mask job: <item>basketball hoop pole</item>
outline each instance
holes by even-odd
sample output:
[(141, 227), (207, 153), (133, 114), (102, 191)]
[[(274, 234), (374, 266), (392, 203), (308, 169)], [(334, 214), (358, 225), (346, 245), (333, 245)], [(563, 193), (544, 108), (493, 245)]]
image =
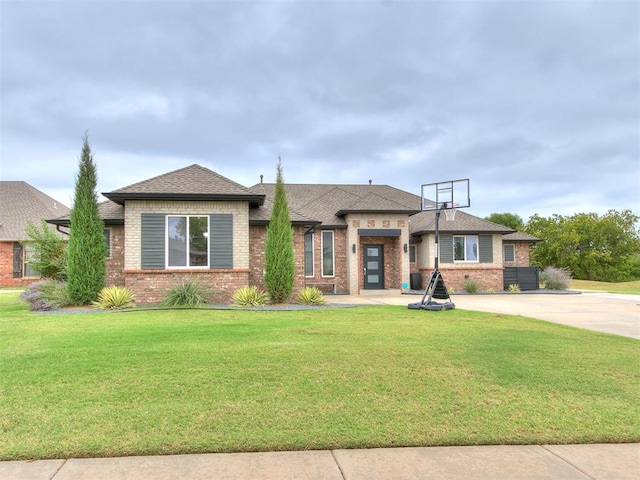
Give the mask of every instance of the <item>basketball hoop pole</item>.
[(435, 271), (439, 271), (439, 220), (441, 213), (442, 207), (438, 206), (435, 211), (435, 250), (434, 267)]

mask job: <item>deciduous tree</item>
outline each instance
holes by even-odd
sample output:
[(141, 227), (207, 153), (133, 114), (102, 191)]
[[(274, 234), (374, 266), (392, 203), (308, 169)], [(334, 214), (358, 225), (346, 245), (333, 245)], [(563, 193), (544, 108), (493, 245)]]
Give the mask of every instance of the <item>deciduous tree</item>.
[(581, 213), (570, 216), (555, 215), (545, 218), (535, 215), (530, 218), (524, 230), (542, 240), (533, 247), (532, 261), (543, 267), (550, 266), (568, 268), (576, 279), (607, 281), (624, 281), (640, 278), (640, 233), (638, 229), (638, 217), (629, 210), (619, 211), (611, 210), (601, 216), (595, 213)]

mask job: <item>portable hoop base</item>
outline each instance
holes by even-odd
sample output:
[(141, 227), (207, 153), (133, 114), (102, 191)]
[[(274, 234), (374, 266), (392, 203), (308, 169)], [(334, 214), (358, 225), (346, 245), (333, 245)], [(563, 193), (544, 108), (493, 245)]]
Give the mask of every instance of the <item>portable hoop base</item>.
[[(436, 311), (455, 309), (455, 304), (451, 300), (443, 278), (441, 273), (437, 269), (432, 272), (421, 301), (408, 304), (408, 309), (416, 309)], [(433, 301), (433, 298), (444, 300), (448, 300), (449, 301), (438, 303), (440, 302)]]

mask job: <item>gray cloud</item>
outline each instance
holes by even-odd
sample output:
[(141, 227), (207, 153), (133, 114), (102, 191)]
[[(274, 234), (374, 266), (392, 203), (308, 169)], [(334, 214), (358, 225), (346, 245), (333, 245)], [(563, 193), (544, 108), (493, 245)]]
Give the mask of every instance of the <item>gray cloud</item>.
[(421, 183), (470, 177), (473, 202), (470, 213), (483, 216), (496, 211), (509, 211), (523, 216), (630, 208), (640, 214), (638, 183), (640, 171), (640, 6), (633, 2), (165, 2), (74, 2), (61, 0), (48, 2), (1, 2), (1, 178), (23, 179), (48, 192), (72, 192), (81, 135), (88, 129), (99, 167), (100, 191), (108, 191), (197, 161), (247, 186), (257, 182), (261, 173), (272, 182), (278, 155), (283, 158), (287, 182), (387, 183), (419, 194)]

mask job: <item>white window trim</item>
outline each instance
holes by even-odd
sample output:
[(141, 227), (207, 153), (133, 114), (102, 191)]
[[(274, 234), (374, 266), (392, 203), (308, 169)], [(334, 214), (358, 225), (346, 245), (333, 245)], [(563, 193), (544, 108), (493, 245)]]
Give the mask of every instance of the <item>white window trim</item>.
[[(454, 263), (479, 263), (480, 255), (479, 247), (480, 249), (479, 236), (477, 235), (453, 235), (453, 255)], [(478, 251), (477, 252), (477, 258), (474, 260), (466, 260), (467, 247), (466, 242), (467, 244), (467, 238), (475, 238)], [(464, 250), (465, 260), (457, 260), (455, 257), (455, 238), (464, 238), (465, 245)]]
[[(335, 271), (336, 273), (335, 266), (335, 234), (333, 230), (323, 230), (321, 236), (321, 268), (322, 278), (335, 278)], [(333, 275), (324, 275), (324, 253), (325, 233), (331, 233), (332, 261), (332, 267)]]
[[(516, 253), (515, 244), (503, 244), (503, 261), (506, 263), (515, 263), (516, 259)], [(506, 251), (507, 246), (511, 248), (513, 253), (513, 259), (511, 260), (507, 260)]]
[(21, 251), (22, 257), (21, 261), (22, 263), (22, 278), (40, 278), (40, 275), (34, 270), (35, 275), (26, 275), (27, 270), (27, 266), (33, 263), (29, 261), (34, 254), (33, 249), (33, 245), (27, 244), (22, 245), (22, 253)]
[[(183, 214), (167, 214), (165, 217), (165, 268), (173, 270), (185, 270), (200, 269), (205, 270), (210, 268), (211, 255), (210, 236), (211, 238), (210, 231), (211, 227), (210, 222), (210, 215), (196, 214), (191, 215)], [(207, 264), (200, 266), (188, 266), (189, 230), (189, 223), (188, 219), (193, 217), (200, 218), (207, 218)], [(187, 241), (187, 266), (173, 266), (169, 265), (169, 218), (184, 217), (188, 220), (186, 221), (187, 229), (186, 235)]]
[[(311, 232), (304, 235), (305, 240), (304, 261), (305, 261), (304, 265), (305, 271), (305, 278), (315, 278), (315, 233)], [(306, 261), (306, 236), (311, 235), (311, 275), (306, 275), (306, 266), (307, 268)]]

